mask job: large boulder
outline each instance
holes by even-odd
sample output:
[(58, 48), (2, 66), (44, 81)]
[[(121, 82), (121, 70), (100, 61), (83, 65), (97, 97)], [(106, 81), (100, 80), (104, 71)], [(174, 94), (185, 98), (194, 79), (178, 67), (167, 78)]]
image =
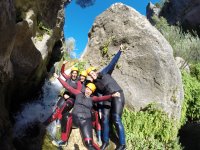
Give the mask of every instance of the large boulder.
[(145, 17), (132, 8), (121, 3), (114, 4), (108, 9), (97, 17), (89, 33), (88, 43), (81, 59), (87, 60), (91, 65), (98, 66), (101, 68), (106, 65), (117, 51), (122, 42), (128, 49), (121, 57), (117, 66), (112, 75), (123, 89), (126, 100), (126, 105), (133, 109), (138, 110), (153, 102), (157, 103), (161, 108), (171, 116), (172, 116), (179, 120), (181, 113), (181, 107), (183, 99), (183, 90), (180, 72), (175, 63), (173, 55), (173, 49), (157, 29), (153, 27)]

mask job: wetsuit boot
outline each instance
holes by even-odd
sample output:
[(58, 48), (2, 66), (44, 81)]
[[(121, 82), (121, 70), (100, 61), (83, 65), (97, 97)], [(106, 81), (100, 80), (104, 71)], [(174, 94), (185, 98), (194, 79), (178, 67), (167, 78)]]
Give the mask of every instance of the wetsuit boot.
[(104, 150), (108, 147), (109, 143), (105, 142), (104, 142), (100, 148), (102, 150)]
[(93, 145), (93, 144), (92, 140), (86, 140), (85, 142), (85, 146), (86, 146), (88, 150), (96, 150), (96, 149)]

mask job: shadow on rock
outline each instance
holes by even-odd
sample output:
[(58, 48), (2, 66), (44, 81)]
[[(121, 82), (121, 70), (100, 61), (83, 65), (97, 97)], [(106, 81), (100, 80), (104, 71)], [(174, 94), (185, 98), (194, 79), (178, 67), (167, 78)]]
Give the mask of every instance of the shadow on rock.
[(46, 131), (45, 126), (38, 122), (36, 122), (32, 124), (26, 129), (25, 134), (23, 137), (18, 137), (14, 139), (14, 143), (16, 150), (20, 150), (24, 149), (29, 150), (41, 150), (42, 148), (44, 138)]

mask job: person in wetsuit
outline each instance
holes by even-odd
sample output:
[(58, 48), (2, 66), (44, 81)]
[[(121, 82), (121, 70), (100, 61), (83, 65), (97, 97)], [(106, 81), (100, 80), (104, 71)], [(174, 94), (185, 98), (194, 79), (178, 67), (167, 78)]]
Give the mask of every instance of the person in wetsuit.
[[(99, 115), (98, 110), (99, 110), (98, 105), (98, 103), (95, 103), (93, 106), (92, 111), (91, 109), (92, 119), (92, 124), (96, 131), (97, 141), (100, 142), (101, 142), (101, 128)], [(80, 72), (79, 79), (82, 84), (82, 92), (84, 92), (87, 84), (91, 82), (90, 80), (87, 80), (87, 72), (88, 71), (84, 70)]]
[(99, 97), (95, 96), (91, 96), (91, 94), (95, 91), (96, 87), (93, 83), (88, 83), (86, 86), (84, 93), (72, 87), (66, 82), (65, 82), (56, 74), (53, 75), (60, 81), (60, 82), (63, 86), (65, 88), (71, 93), (74, 95), (75, 95), (75, 102), (74, 107), (72, 111), (72, 119), (73, 125), (79, 128), (86, 148), (89, 150), (100, 150), (98, 146), (93, 142), (92, 125), (92, 121), (91, 110), (93, 106), (93, 102), (105, 101), (113, 97), (120, 97), (120, 96), (119, 92), (115, 92), (114, 94), (111, 94), (104, 96)]
[[(55, 120), (60, 120), (61, 122), (61, 139), (66, 139), (68, 134), (68, 128), (66, 128), (68, 121), (69, 116), (69, 112), (73, 107), (75, 99), (75, 96), (69, 92), (67, 91), (65, 91), (63, 95), (63, 96), (60, 97), (56, 105), (57, 105), (55, 111), (44, 123), (46, 125), (47, 125)], [(71, 86), (76, 89), (80, 91), (82, 87), (82, 85), (80, 81), (78, 79), (78, 69), (77, 67), (73, 67), (71, 70), (70, 75), (65, 74), (65, 68), (66, 62), (64, 62), (63, 66), (62, 64), (61, 72), (62, 76), (66, 79), (65, 82), (66, 82)]]
[[(119, 92), (120, 93), (120, 97), (114, 98), (115, 100), (103, 102), (102, 118), (103, 136), (103, 143), (101, 147), (101, 150), (105, 150), (106, 148), (109, 144), (109, 120), (111, 116), (111, 120), (114, 124), (118, 132), (119, 142), (120, 145), (115, 149), (118, 150), (123, 150), (126, 148), (125, 141), (125, 133), (121, 118), (125, 102), (124, 94), (122, 89), (118, 84), (115, 79), (111, 76), (112, 71), (108, 70), (105, 69), (98, 73), (97, 74), (97, 70), (93, 67), (89, 67), (87, 71), (89, 76), (93, 79), (93, 83), (95, 84), (97, 88), (97, 92), (103, 94), (101, 95), (111, 94), (115, 92)], [(123, 49), (121, 46), (120, 49)]]

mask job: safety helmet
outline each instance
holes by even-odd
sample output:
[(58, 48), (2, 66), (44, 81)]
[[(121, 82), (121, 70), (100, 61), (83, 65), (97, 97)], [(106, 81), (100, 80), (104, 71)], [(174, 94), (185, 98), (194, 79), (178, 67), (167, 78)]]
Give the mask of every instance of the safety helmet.
[(71, 72), (76, 71), (78, 72), (78, 68), (77, 67), (73, 67), (72, 69), (71, 67)]
[(97, 70), (96, 67), (92, 66), (87, 69), (87, 74), (88, 74), (92, 71), (96, 71)]
[(85, 86), (88, 87), (93, 93), (96, 89), (96, 88), (95, 84), (91, 83), (89, 83)]
[(87, 72), (88, 71), (84, 70), (82, 71), (81, 71), (80, 75), (83, 76), (87, 77)]

